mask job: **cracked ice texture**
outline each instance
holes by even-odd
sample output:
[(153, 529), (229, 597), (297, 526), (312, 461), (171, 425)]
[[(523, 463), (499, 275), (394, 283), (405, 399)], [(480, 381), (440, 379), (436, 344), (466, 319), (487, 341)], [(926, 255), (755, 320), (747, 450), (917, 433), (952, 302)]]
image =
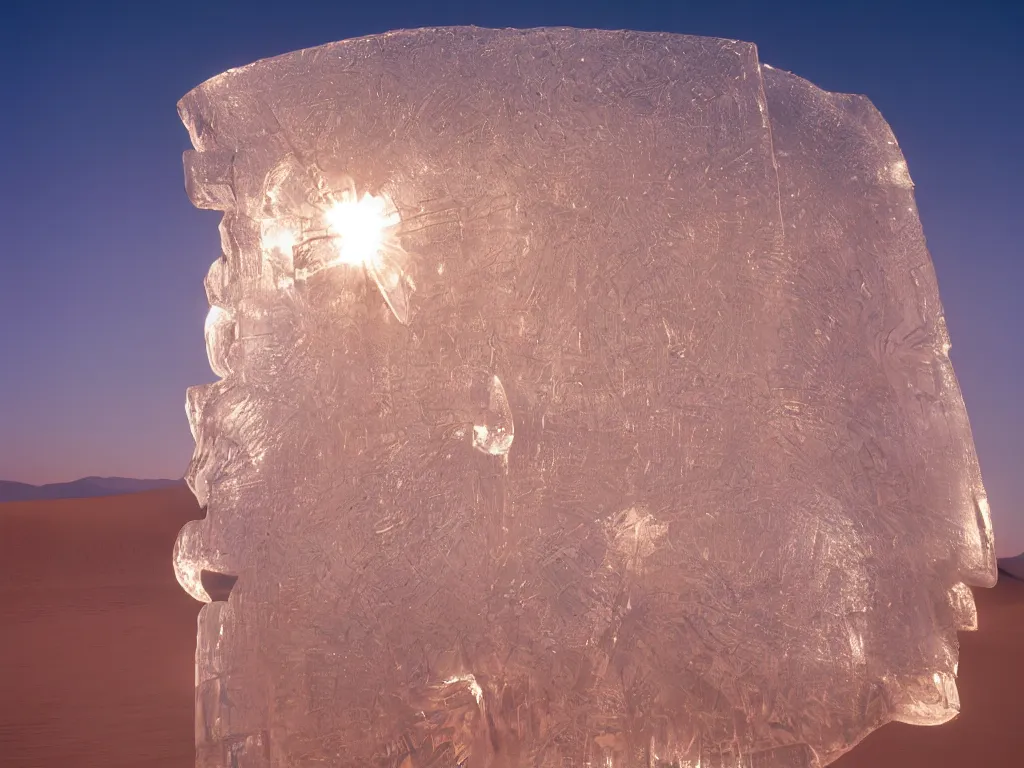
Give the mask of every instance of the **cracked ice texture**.
[[(987, 505), (906, 165), (889, 127), (866, 98), (826, 93), (796, 76), (763, 66), (749, 43), (652, 33), (454, 28), (398, 32), (326, 45), (233, 69), (199, 86), (179, 103), (196, 151), (185, 155), (187, 190), (196, 206), (224, 211), (221, 257), (208, 273), (207, 348), (219, 382), (189, 390), (186, 409), (198, 445), (188, 478), (207, 515), (183, 529), (174, 556), (180, 582), (201, 601), (197, 655), (197, 759), (200, 766), (484, 767), (669, 766), (796, 768), (829, 763), (885, 721), (937, 724), (956, 715), (957, 631), (976, 624), (969, 586), (991, 586), (996, 574)], [(336, 205), (366, 202), (385, 222), (377, 240), (340, 231), (361, 221), (353, 207), (335, 230)]]

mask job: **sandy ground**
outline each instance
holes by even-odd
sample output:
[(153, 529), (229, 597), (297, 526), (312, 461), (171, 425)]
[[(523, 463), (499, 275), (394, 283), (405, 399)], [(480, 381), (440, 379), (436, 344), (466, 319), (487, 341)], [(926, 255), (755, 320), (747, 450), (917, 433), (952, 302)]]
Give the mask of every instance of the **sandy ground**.
[[(4, 768), (193, 768), (193, 654), (198, 605), (179, 588), (171, 571), (170, 554), (179, 527), (200, 513), (187, 489), (175, 489), (109, 498), (0, 504), (0, 765)], [(931, 729), (892, 724), (877, 731), (835, 765), (844, 768), (948, 768), (1020, 766), (1024, 749), (1024, 583), (1004, 578), (994, 590), (976, 590), (981, 631), (962, 635), (959, 683), (963, 714), (949, 724)]]
[(200, 605), (182, 591), (174, 578), (170, 554), (179, 528), (200, 512), (187, 488), (105, 498), (0, 504), (0, 766), (6, 768), (191, 768), (194, 763), (193, 709), (195, 624)]

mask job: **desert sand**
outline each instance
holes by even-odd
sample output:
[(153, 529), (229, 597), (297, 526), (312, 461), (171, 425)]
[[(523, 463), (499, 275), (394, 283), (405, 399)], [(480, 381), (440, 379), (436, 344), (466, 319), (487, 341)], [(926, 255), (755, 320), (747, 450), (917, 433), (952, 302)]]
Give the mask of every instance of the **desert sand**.
[(171, 566), (171, 551), (180, 526), (201, 514), (187, 487), (120, 496), (54, 501), (14, 502), (0, 505), (0, 765), (4, 768), (191, 768), (194, 763), (193, 705), (196, 617), (201, 606), (178, 587)]
[[(187, 489), (174, 488), (118, 497), (0, 504), (0, 766), (7, 768), (190, 768), (193, 764), (193, 654), (198, 605), (179, 588), (171, 571), (170, 554), (179, 527), (201, 514)], [(995, 590), (976, 590), (980, 631), (962, 634), (959, 682), (962, 715), (944, 726), (928, 728), (891, 724), (877, 731), (835, 765), (844, 768), (945, 768), (1017, 766), (1024, 756), (1024, 583), (1004, 576)]]

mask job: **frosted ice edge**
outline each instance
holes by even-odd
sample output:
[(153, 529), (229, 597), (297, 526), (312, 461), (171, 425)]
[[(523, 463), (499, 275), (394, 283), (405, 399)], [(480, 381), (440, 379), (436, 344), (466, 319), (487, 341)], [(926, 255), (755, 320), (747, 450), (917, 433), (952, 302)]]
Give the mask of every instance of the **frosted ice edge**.
[[(865, 517), (873, 508), (899, 523), (898, 508), (914, 515), (918, 547), (874, 556), (875, 579), (894, 581), (905, 578), (906, 571), (929, 574), (914, 590), (900, 590), (900, 602), (876, 597), (867, 610), (915, 617), (914, 604), (934, 602), (939, 624), (930, 629), (932, 636), (905, 640), (900, 627), (878, 627), (867, 644), (868, 672), (883, 679), (889, 718), (919, 725), (941, 724), (956, 715), (960, 706), (956, 688), (957, 630), (977, 628), (972, 597), (965, 583), (991, 587), (994, 570), (990, 524), (976, 516), (976, 500), (985, 498), (965, 409), (948, 357), (949, 345), (931, 263), (923, 240), (906, 163), (887, 124), (866, 98), (825, 92), (792, 74), (766, 67), (765, 86), (772, 120), (789, 259), (816, 267), (801, 270), (802, 295), (812, 301), (803, 307), (799, 323), (811, 322), (822, 344), (801, 348), (801, 358), (781, 367), (776, 385), (799, 403), (789, 444), (815, 446), (800, 435), (799, 418), (822, 404), (814, 402), (842, 380), (860, 379), (889, 430), (880, 433), (854, 409), (840, 442), (816, 448), (837, 472), (849, 474), (859, 461), (869, 471), (858, 503)], [(873, 348), (874, 385), (854, 368), (858, 361), (841, 353), (859, 344)], [(906, 500), (907, 470), (925, 479), (916, 499)], [(904, 644), (918, 652), (883, 664), (886, 649)], [(889, 307), (901, 307), (901, 312), (866, 312), (867, 301), (884, 296)], [(865, 240), (874, 243), (875, 259), (857, 264), (856, 253)], [(833, 296), (846, 292), (853, 314), (836, 313)], [(866, 734), (866, 728), (856, 740), (821, 751), (829, 762)], [(803, 463), (816, 460), (814, 449), (797, 448)], [(827, 269), (829, 260), (856, 268)], [(947, 599), (938, 601), (935, 589), (947, 589)], [(901, 457), (901, 464), (886, 463), (885, 455)]]

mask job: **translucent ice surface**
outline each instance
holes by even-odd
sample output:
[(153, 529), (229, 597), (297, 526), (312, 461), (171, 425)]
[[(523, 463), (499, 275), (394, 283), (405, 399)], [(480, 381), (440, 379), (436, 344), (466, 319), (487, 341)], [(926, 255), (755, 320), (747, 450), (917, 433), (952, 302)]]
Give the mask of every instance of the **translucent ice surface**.
[(218, 382), (189, 390), (186, 409), (198, 445), (187, 477), (207, 516), (183, 529), (173, 556), (182, 586), (201, 601), (196, 668), (196, 759), (203, 768), (585, 768), (806, 768), (826, 765), (886, 721), (938, 724), (956, 715), (957, 632), (977, 625), (970, 587), (994, 584), (995, 568), (987, 504), (905, 161), (887, 124), (866, 98), (826, 93), (800, 78), (762, 65), (749, 43), (652, 33), (456, 28), (400, 32), (325, 45), (228, 71), (193, 90), (179, 104), (196, 151), (185, 153), (186, 188), (196, 206), (222, 210), (221, 257), (207, 275), (206, 345)]

